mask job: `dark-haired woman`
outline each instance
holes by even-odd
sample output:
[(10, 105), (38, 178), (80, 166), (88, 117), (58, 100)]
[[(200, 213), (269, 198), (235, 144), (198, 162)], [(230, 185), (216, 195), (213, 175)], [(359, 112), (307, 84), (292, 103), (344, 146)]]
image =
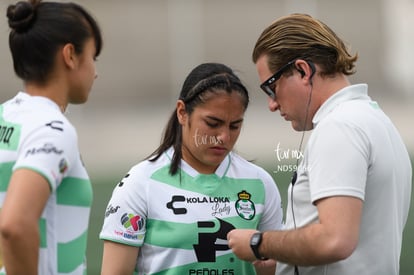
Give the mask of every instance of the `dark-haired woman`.
[[(244, 159), (232, 151), (240, 133), (245, 112), (249, 102), (248, 91), (231, 69), (224, 65), (215, 63), (205, 63), (194, 68), (185, 81), (174, 111), (168, 123), (160, 146), (150, 157), (133, 167), (115, 188), (106, 210), (104, 224), (100, 236), (104, 243), (102, 274), (131, 274), (135, 271), (139, 274), (226, 274), (230, 275), (255, 274), (254, 264), (237, 259), (227, 245), (226, 237), (228, 232), (235, 228), (248, 228), (260, 230), (282, 228), (282, 212), (279, 192), (271, 176), (262, 169)], [(267, 267), (260, 270), (259, 274), (274, 274), (274, 261), (273, 264), (259, 264)]]
[(86, 171), (81, 161), (75, 129), (63, 114), (68, 104), (78, 104), (86, 102), (93, 83), (96, 77), (95, 60), (101, 51), (102, 41), (100, 30), (96, 22), (84, 8), (73, 3), (44, 2), (34, 0), (19, 2), (7, 8), (8, 23), (10, 27), (9, 41), (15, 73), (24, 83), (24, 89), (13, 98), (0, 105), (0, 235), (3, 264), (0, 274), (86, 274), (86, 265), (85, 258), (89, 216), (92, 199), (92, 188)]

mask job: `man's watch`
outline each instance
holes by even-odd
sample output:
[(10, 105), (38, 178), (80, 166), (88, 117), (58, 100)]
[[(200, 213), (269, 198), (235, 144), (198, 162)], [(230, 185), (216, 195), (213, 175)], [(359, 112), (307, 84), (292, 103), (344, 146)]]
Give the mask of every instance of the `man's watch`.
[(269, 259), (263, 256), (259, 254), (259, 247), (262, 241), (262, 232), (257, 232), (253, 234), (250, 240), (250, 246), (255, 256), (258, 260), (266, 260)]

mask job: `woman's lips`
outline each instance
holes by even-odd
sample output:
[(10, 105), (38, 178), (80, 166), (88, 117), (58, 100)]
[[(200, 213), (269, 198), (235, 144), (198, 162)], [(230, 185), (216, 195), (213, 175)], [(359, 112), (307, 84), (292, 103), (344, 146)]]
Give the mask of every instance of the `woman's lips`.
[(214, 152), (216, 154), (222, 154), (227, 152), (227, 149), (224, 147), (220, 147), (216, 146), (214, 147), (210, 147), (210, 150)]

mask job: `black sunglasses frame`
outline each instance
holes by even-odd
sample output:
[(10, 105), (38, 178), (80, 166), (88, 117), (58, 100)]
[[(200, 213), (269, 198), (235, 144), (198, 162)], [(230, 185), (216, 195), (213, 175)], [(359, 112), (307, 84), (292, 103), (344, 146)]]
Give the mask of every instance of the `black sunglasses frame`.
[(276, 97), (276, 93), (274, 85), (277, 80), (280, 79), (283, 74), (291, 65), (295, 63), (296, 60), (299, 60), (296, 58), (293, 60), (292, 60), (283, 66), (277, 71), (269, 78), (260, 85), (260, 87), (267, 95), (273, 99), (277, 98)]

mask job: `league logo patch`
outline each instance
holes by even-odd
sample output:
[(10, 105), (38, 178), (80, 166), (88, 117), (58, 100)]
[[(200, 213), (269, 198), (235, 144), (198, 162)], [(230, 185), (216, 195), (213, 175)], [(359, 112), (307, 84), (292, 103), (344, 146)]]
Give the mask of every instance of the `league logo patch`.
[(248, 193), (244, 190), (238, 193), (238, 198), (240, 198), (236, 201), (235, 206), (237, 212), (240, 217), (247, 220), (251, 220), (254, 218), (255, 214), (255, 207), (254, 203), (250, 200), (251, 194)]
[(134, 231), (138, 231), (144, 228), (145, 224), (145, 220), (141, 217), (142, 216), (125, 213), (124, 213), (121, 218), (121, 223), (124, 227), (125, 228), (130, 230), (131, 226)]

